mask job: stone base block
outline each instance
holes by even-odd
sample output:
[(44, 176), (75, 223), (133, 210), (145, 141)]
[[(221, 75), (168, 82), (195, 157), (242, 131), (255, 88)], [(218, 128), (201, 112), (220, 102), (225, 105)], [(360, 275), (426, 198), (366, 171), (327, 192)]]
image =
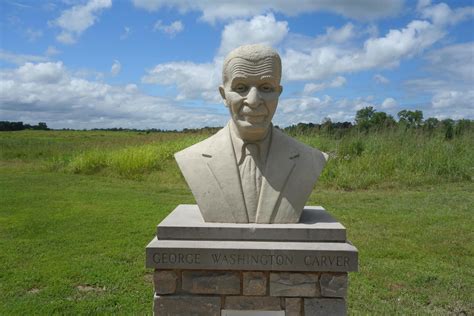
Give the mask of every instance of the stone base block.
[(182, 287), (183, 291), (195, 294), (240, 294), (241, 290), (240, 286), (241, 282), (240, 273), (236, 271), (182, 271)]
[(191, 315), (198, 316), (221, 316), (221, 301), (220, 297), (204, 296), (155, 296), (154, 301), (154, 314), (161, 316), (187, 316)]
[(204, 221), (197, 205), (181, 204), (171, 213), (157, 226), (157, 237), (161, 240), (236, 240), (263, 241), (291, 241), (314, 242), (346, 242), (346, 228), (320, 206), (306, 206), (303, 211), (299, 223), (291, 224), (257, 224), (253, 223), (245, 224), (221, 223), (208, 223)]
[[(156, 315), (220, 315), (224, 311), (230, 315), (238, 315), (237, 311), (260, 312), (282, 311), (288, 316), (319, 315), (345, 315), (346, 311), (345, 296), (347, 292), (347, 273), (320, 272), (308, 273), (291, 272), (237, 271), (179, 270), (154, 270), (154, 286), (167, 294), (155, 294), (154, 309)], [(255, 281), (256, 286), (249, 286), (250, 281)]]
[(312, 297), (319, 296), (320, 290), (318, 282), (319, 274), (311, 273), (270, 273), (270, 296), (302, 297)]
[(344, 299), (315, 298), (311, 299), (304, 299), (304, 306), (305, 316), (314, 315), (324, 315), (339, 316), (343, 316), (347, 314), (347, 308), (346, 303)]
[(177, 315), (274, 316), (278, 315), (297, 316), (330, 315), (347, 315), (346, 301), (349, 272), (358, 270), (358, 250), (345, 238), (345, 228), (320, 207), (307, 207), (303, 213), (302, 222), (297, 224), (232, 224), (204, 223), (196, 206), (181, 205), (158, 226), (158, 238), (154, 238), (146, 248), (147, 267), (154, 268), (154, 315)]

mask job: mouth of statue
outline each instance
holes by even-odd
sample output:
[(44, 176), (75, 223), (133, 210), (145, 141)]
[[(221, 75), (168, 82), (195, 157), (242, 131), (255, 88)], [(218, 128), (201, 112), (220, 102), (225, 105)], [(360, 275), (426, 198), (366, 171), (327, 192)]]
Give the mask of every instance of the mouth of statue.
[(266, 115), (260, 114), (244, 114), (243, 116), (246, 121), (250, 123), (261, 123), (265, 121), (266, 117)]

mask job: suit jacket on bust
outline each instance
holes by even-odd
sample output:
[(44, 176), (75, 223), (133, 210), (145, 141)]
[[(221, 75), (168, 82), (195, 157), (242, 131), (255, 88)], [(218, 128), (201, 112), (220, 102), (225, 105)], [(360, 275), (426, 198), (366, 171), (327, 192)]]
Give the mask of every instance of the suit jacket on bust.
[[(195, 198), (205, 222), (249, 223), (241, 183), (240, 176), (230, 135), (229, 124), (228, 124), (214, 135), (203, 141), (187, 148), (175, 154), (176, 160)], [(262, 185), (257, 210), (256, 223), (293, 223), (298, 222), (302, 211), (317, 180), (326, 162), (326, 155), (317, 149), (308, 146), (286, 135), (279, 130), (273, 127), (272, 136), (267, 159), (263, 173)]]

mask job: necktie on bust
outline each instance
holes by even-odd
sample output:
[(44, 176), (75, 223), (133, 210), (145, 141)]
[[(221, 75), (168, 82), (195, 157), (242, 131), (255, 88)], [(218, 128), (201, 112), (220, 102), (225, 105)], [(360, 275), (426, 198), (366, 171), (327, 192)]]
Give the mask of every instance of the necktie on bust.
[(253, 143), (245, 143), (242, 149), (242, 157), (239, 168), (241, 177), (242, 185), (249, 222), (255, 222), (260, 191), (262, 174), (260, 170), (261, 166), (260, 150), (258, 145)]

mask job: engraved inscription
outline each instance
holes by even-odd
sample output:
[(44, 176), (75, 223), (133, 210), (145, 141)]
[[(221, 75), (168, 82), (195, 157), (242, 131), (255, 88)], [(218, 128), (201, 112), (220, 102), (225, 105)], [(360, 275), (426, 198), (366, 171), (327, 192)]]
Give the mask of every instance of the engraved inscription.
[(319, 256), (306, 256), (304, 257), (304, 261), (305, 265), (309, 266), (326, 267), (338, 266), (339, 267), (348, 267), (349, 265), (349, 258), (345, 256), (328, 256), (323, 255)]
[(201, 254), (194, 254), (172, 253), (168, 253), (162, 252), (164, 253), (155, 253), (153, 256), (153, 261), (158, 264), (177, 264), (181, 263), (192, 264), (200, 264), (201, 262)]
[(213, 253), (211, 256), (214, 264), (236, 265), (264, 265), (262, 266), (271, 265), (290, 265), (294, 263), (294, 258), (290, 256), (286, 255), (258, 255), (236, 254), (232, 254), (226, 255), (217, 253)]
[(305, 271), (349, 271), (353, 269), (355, 259), (345, 254), (317, 253), (313, 253), (301, 255), (289, 253), (264, 253), (252, 252), (248, 253), (242, 252), (237, 253), (221, 251), (212, 251), (207, 253), (181, 252), (168, 251), (157, 251), (151, 255), (155, 267), (164, 268), (202, 268), (206, 269), (210, 267), (224, 269), (257, 269), (260, 267), (264, 270), (274, 269), (282, 271), (290, 269)]

